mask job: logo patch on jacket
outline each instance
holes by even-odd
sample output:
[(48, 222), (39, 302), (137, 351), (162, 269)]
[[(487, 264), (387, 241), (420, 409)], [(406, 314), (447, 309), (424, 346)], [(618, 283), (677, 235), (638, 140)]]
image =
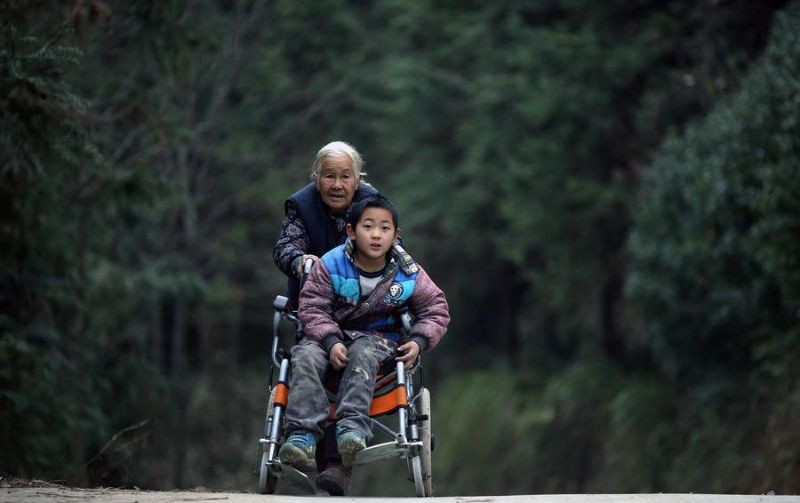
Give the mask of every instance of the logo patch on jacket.
[(403, 291), (403, 287), (400, 283), (396, 282), (394, 282), (390, 287), (389, 292), (389, 296), (394, 300), (396, 300), (402, 295)]
[(409, 279), (398, 277), (389, 286), (389, 290), (383, 300), (384, 304), (390, 304), (394, 306), (398, 306), (408, 302), (408, 300), (414, 292), (414, 279)]
[(388, 292), (384, 298), (383, 303), (391, 305), (402, 305), (407, 301), (413, 292), (414, 288), (414, 281), (394, 281), (390, 286)]

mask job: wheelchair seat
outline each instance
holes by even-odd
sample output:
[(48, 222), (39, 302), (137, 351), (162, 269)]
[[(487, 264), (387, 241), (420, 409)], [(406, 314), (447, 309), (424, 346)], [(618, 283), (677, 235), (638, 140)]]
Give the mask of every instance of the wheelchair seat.
[[(378, 369), (372, 401), (370, 407), (370, 418), (392, 413), (399, 408), (408, 406), (406, 395), (402, 385), (397, 383), (397, 363), (393, 357), (388, 357), (382, 361)], [(326, 373), (324, 380), (325, 389), (330, 405), (330, 411), (329, 416), (331, 420), (335, 420), (335, 408), (337, 391), (345, 369), (337, 370), (329, 368)], [(411, 373), (419, 366), (419, 357), (410, 368)]]

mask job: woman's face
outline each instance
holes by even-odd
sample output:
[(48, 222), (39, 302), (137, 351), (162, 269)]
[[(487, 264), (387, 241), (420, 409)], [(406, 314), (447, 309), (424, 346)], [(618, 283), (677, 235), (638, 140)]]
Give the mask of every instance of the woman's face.
[(358, 181), (353, 170), (350, 158), (345, 154), (327, 157), (322, 162), (322, 166), (317, 181), (317, 188), (325, 204), (333, 214), (341, 213), (349, 206), (358, 187)]

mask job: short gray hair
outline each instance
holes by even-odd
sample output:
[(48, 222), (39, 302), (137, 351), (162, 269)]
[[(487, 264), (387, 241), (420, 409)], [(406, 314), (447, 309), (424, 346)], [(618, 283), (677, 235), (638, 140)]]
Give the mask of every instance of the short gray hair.
[(354, 174), (359, 181), (362, 181), (367, 175), (362, 169), (364, 162), (359, 152), (351, 145), (343, 141), (333, 141), (322, 147), (317, 154), (311, 169), (311, 179), (315, 181), (318, 179), (322, 168), (322, 164), (325, 159), (332, 156), (345, 155), (350, 159)]

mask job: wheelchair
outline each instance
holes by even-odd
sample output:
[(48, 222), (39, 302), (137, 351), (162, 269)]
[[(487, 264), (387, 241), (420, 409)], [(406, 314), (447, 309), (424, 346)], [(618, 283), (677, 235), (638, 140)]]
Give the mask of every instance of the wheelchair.
[[(354, 467), (383, 459), (396, 458), (405, 459), (409, 480), (413, 482), (417, 497), (429, 497), (433, 496), (432, 471), (432, 455), (434, 436), (431, 431), (431, 400), (429, 390), (424, 387), (420, 358), (408, 368), (401, 362), (392, 361), (390, 365), (383, 365), (379, 371), (369, 413), (375, 438), (386, 437), (383, 443), (372, 443), (357, 454)], [(283, 319), (294, 325), (296, 342), (302, 334), (302, 325), (296, 313), (288, 308), (288, 298), (279, 294), (273, 302), (273, 336), (268, 386), (268, 402), (263, 434), (259, 441), (257, 458), (258, 492), (262, 494), (273, 494), (280, 479), (302, 492), (312, 494), (316, 492), (315, 482), (305, 473), (279, 461), (278, 452), (284, 437), (284, 412), (288, 403), (290, 364), (288, 348), (282, 346), (280, 329)], [(330, 418), (334, 421), (335, 401), (336, 395), (327, 378), (326, 386), (331, 407)], [(377, 418), (386, 415), (397, 415), (396, 431), (380, 422)], [(410, 333), (410, 315), (405, 311), (400, 317), (406, 333)]]

